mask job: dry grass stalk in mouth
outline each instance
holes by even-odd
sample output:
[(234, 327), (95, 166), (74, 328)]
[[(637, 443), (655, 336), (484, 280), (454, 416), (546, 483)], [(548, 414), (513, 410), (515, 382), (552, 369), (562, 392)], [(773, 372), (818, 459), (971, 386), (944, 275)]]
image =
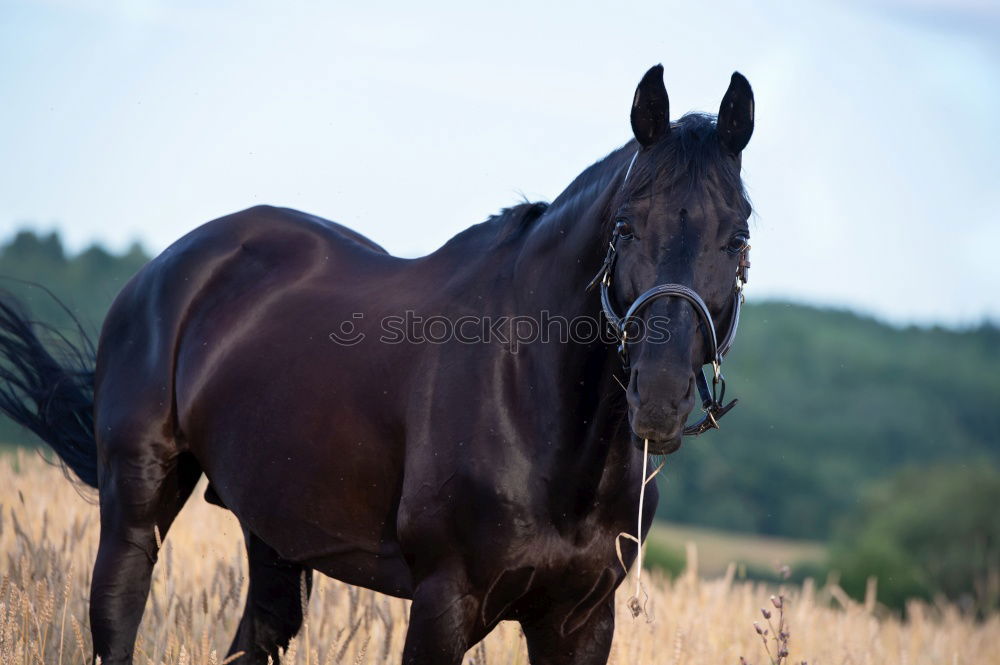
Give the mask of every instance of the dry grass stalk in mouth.
[[(28, 452), (0, 456), (0, 665), (83, 665), (88, 662), (90, 643), (87, 615), (87, 591), (98, 537), (97, 508), (83, 500), (60, 472)], [(241, 530), (232, 514), (204, 503), (199, 492), (189, 501), (165, 541), (139, 635), (137, 665), (222, 663), (240, 616), (246, 576)], [(975, 623), (951, 606), (912, 605), (908, 621), (874, 615), (863, 604), (846, 601), (846, 608), (825, 601), (830, 591), (809, 586), (785, 590), (785, 619), (791, 629), (788, 662), (899, 665), (1000, 663), (1000, 615)], [(751, 623), (775, 591), (764, 586), (733, 581), (732, 574), (704, 581), (691, 569), (674, 582), (654, 573), (647, 581), (654, 623), (631, 619), (620, 593), (619, 621), (611, 658), (613, 664), (737, 664), (741, 655), (754, 662), (768, 662)], [(408, 603), (317, 576), (304, 630), (294, 642), (284, 662), (306, 665), (396, 662), (401, 652), (407, 623)], [(518, 625), (505, 622), (480, 646), (470, 650), (465, 662), (479, 665), (527, 665), (527, 656)]]

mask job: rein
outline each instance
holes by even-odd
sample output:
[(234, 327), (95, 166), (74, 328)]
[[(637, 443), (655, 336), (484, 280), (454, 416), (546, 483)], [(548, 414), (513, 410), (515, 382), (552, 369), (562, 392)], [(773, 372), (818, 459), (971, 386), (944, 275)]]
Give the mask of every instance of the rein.
[[(709, 358), (706, 364), (711, 364), (713, 371), (711, 386), (703, 369), (698, 372), (696, 381), (705, 416), (698, 422), (684, 428), (684, 435), (697, 436), (711, 429), (719, 429), (718, 421), (736, 405), (736, 398), (724, 405), (726, 384), (721, 369), (723, 360), (733, 344), (738, 326), (741, 309), (744, 300), (743, 289), (748, 280), (749, 262), (749, 246), (741, 250), (730, 309), (729, 325), (720, 342), (717, 336), (715, 325), (708, 306), (696, 291), (684, 285), (673, 283), (660, 284), (652, 287), (637, 297), (622, 316), (618, 315), (612, 303), (610, 289), (617, 257), (617, 243), (621, 236), (621, 222), (615, 228), (608, 245), (608, 250), (599, 272), (587, 286), (588, 291), (599, 285), (603, 312), (613, 333), (618, 341), (618, 350), (626, 373), (630, 367), (628, 355), (628, 325), (637, 319), (639, 314), (654, 301), (661, 298), (678, 297), (687, 301), (697, 313), (705, 333), (709, 349)], [(623, 188), (637, 156), (638, 152), (633, 156), (622, 184)]]

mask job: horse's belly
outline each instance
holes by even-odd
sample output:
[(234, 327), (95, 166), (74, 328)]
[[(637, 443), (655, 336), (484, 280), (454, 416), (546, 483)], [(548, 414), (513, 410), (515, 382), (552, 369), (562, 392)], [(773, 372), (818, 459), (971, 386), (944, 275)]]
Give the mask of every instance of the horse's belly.
[[(330, 442), (330, 455), (315, 456), (313, 447), (302, 443), (268, 446), (265, 436), (243, 447), (245, 455), (232, 455), (217, 448), (209, 454), (193, 450), (203, 466), (220, 501), (238, 517), (242, 524), (288, 560), (305, 564), (337, 579), (392, 595), (408, 597), (411, 590), (410, 573), (400, 552), (395, 525), (397, 482), (389, 474), (353, 463), (348, 454), (337, 454), (338, 443)], [(240, 460), (239, 464), (228, 463), (234, 458)]]
[(244, 344), (196, 386), (197, 394), (181, 400), (190, 406), (182, 410), (182, 425), (189, 449), (199, 461), (220, 500), (249, 529), (288, 560), (304, 563), (340, 580), (398, 596), (409, 596), (411, 586), (409, 571), (400, 552), (396, 531), (396, 519), (402, 482), (402, 444), (394, 440), (391, 427), (381, 418), (366, 415), (359, 396), (343, 378), (344, 367), (338, 373), (318, 371), (315, 359), (331, 352), (324, 347), (312, 349), (290, 345), (285, 348), (266, 345), (266, 339), (257, 339), (268, 351)]

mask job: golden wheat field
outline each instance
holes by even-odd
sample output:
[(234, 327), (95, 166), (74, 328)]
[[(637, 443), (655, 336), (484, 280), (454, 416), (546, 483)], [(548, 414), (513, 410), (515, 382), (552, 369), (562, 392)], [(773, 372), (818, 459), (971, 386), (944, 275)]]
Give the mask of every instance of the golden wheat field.
[[(0, 456), (0, 663), (7, 665), (40, 663), (81, 664), (88, 662), (87, 588), (98, 535), (97, 512), (56, 469), (29, 452)], [(164, 544), (137, 644), (136, 663), (197, 665), (223, 662), (242, 609), (245, 567), (240, 530), (232, 514), (204, 502), (199, 492), (188, 503)], [(819, 588), (807, 583), (802, 589), (784, 589), (790, 633), (788, 663), (909, 665), (930, 664), (1000, 663), (1000, 616), (976, 623), (948, 605), (912, 605), (906, 623), (880, 610), (872, 603), (852, 603), (837, 588)], [(618, 626), (610, 662), (616, 664), (738, 664), (741, 656), (756, 664), (770, 662), (752, 622), (765, 623), (760, 612), (776, 589), (733, 580), (731, 570), (727, 576), (701, 580), (693, 569), (673, 581), (654, 574), (644, 575), (653, 620), (633, 619), (625, 606), (628, 590), (619, 590)], [(398, 662), (407, 622), (407, 603), (318, 577), (304, 628), (282, 661), (306, 665)], [(527, 655), (518, 626), (507, 622), (467, 655), (466, 663), (501, 665), (527, 664)]]

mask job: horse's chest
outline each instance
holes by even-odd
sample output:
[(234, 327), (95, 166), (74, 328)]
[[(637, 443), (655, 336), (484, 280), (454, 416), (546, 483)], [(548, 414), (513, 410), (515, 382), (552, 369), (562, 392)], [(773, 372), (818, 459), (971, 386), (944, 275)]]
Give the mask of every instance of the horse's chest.
[(560, 630), (567, 634), (586, 622), (593, 611), (611, 598), (625, 575), (625, 568), (615, 555), (614, 536), (609, 529), (583, 534), (562, 534), (541, 526), (535, 536), (512, 544), (506, 555), (488, 575), (484, 600), (485, 615), (500, 617), (505, 614), (507, 618), (526, 618), (538, 613), (554, 619), (560, 624)]
[(604, 573), (612, 573), (616, 586), (636, 557), (637, 549), (633, 537), (644, 537), (651, 525), (658, 497), (655, 485), (649, 485), (647, 490), (640, 521), (639, 516), (638, 494), (623, 490), (618, 496), (598, 497), (584, 515), (558, 515), (549, 523), (538, 523), (527, 550), (536, 552), (540, 570), (547, 571), (549, 577), (563, 584), (582, 587), (577, 593), (589, 592), (601, 577), (606, 577), (599, 587), (609, 580)]

